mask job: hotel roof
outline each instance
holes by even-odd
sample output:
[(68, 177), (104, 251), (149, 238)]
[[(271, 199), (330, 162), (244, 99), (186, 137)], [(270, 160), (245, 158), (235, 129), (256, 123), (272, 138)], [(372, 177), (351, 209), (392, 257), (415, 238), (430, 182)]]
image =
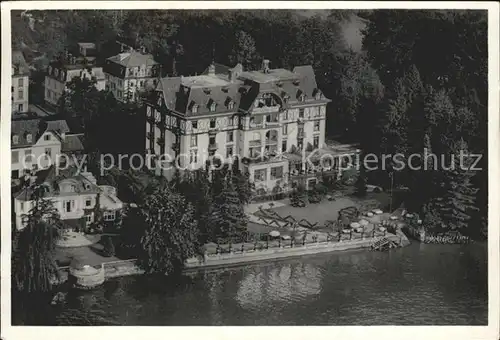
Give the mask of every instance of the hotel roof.
[(129, 51), (121, 53), (107, 59), (108, 60), (126, 67), (136, 67), (144, 65), (148, 66), (157, 65), (158, 63), (156, 62), (151, 54), (143, 54), (134, 50)]

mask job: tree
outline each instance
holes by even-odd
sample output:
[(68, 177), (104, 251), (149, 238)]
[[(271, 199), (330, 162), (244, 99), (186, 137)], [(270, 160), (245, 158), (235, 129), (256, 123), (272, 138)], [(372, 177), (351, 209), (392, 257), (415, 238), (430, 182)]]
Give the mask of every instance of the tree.
[(182, 196), (176, 193), (167, 185), (163, 185), (147, 197), (143, 205), (140, 206), (142, 216), (144, 220), (145, 230), (140, 242), (141, 244), (141, 253), (137, 263), (149, 274), (175, 274), (180, 272), (183, 268), (185, 261), (197, 253), (198, 245), (198, 233), (197, 224), (194, 218), (195, 211), (192, 205), (187, 202)]
[[(471, 214), (477, 209), (475, 203), (477, 189), (472, 187), (471, 180), (473, 174), (470, 168), (472, 164), (473, 160), (468, 157), (467, 144), (462, 140), (457, 142), (453, 142), (451, 147), (452, 153), (447, 154), (451, 159), (450, 169), (443, 178), (436, 196), (426, 205), (427, 221), (434, 227), (441, 228), (447, 230), (457, 230), (463, 233), (471, 233), (470, 227)], [(475, 230), (477, 234), (478, 229), (476, 226)]]
[(234, 187), (230, 173), (225, 177), (222, 190), (214, 196), (212, 205), (209, 211), (207, 222), (210, 227), (210, 233), (212, 241), (216, 241), (220, 238), (232, 240), (241, 237), (246, 230), (246, 225), (248, 221), (248, 218), (245, 213), (243, 205)]
[(110, 257), (115, 255), (115, 249), (113, 241), (111, 237), (110, 236), (106, 236), (104, 237), (103, 238), (103, 254), (104, 252), (105, 256)]
[(89, 128), (91, 126), (91, 122), (96, 118), (95, 116), (99, 110), (99, 103), (101, 99), (101, 95), (96, 86), (96, 80), (83, 77), (74, 77), (67, 85), (67, 90), (60, 99), (60, 110), (63, 116), (74, 120), (78, 120), (86, 135), (86, 140), (90, 141), (96, 137)]
[(238, 169), (233, 169), (231, 173), (232, 173), (232, 178), (235, 189), (238, 194), (239, 199), (241, 203), (245, 205), (249, 203), (252, 196), (253, 190), (255, 185), (250, 181), (249, 174), (244, 174)]
[(259, 58), (256, 48), (255, 42), (251, 35), (246, 32), (242, 30), (238, 30), (235, 35), (235, 41), (234, 45), (233, 50), (230, 56), (230, 59), (233, 64), (240, 63), (247, 70), (252, 70), (255, 66), (256, 62)]
[(31, 188), (32, 194), (31, 198), (34, 204), (33, 208), (23, 218), (26, 222), (25, 227), (18, 234), (16, 240), (16, 247), (13, 251), (13, 261), (12, 265), (13, 279), (13, 288), (22, 294), (27, 295), (49, 292), (52, 288), (53, 278), (58, 276), (58, 268), (55, 262), (54, 255), (57, 240), (60, 236), (59, 229), (61, 225), (59, 214), (51, 201), (43, 197), (43, 188), (37, 186)]

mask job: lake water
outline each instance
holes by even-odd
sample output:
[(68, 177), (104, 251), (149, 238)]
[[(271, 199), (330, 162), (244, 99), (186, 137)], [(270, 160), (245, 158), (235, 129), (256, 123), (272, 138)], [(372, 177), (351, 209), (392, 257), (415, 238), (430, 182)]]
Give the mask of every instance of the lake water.
[(53, 309), (58, 324), (182, 325), (435, 325), (487, 325), (487, 252), (485, 243), (462, 246), (448, 245), (428, 245), (415, 243), (408, 247), (387, 252), (353, 251), (301, 258), (202, 272), (186, 276), (174, 283), (164, 278), (126, 277), (109, 281), (98, 291), (69, 294), (65, 305)]

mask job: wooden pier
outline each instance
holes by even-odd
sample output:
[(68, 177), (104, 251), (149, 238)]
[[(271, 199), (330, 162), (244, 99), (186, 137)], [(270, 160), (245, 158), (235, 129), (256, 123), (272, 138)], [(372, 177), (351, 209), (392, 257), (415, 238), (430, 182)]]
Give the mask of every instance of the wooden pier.
[(400, 245), (396, 242), (386, 237), (382, 237), (372, 243), (371, 248), (372, 250), (381, 251), (385, 251), (394, 248), (400, 247)]

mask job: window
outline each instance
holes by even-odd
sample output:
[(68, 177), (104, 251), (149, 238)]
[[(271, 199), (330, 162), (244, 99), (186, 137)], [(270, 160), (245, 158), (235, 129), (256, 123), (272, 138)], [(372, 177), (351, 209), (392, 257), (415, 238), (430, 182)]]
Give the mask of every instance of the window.
[(226, 137), (226, 142), (229, 143), (233, 142), (234, 140), (234, 131), (228, 131)]
[(297, 141), (297, 146), (299, 150), (302, 150), (303, 148), (303, 138), (298, 138)]
[(197, 103), (196, 105), (195, 103), (192, 107), (192, 110), (191, 108), (192, 113), (197, 113), (198, 107)]
[(11, 162), (14, 163), (14, 164), (19, 162), (19, 152), (17, 151), (12, 151), (11, 154)]
[(209, 145), (215, 145), (216, 143), (216, 137), (214, 136), (210, 136), (209, 139)]
[(24, 111), (23, 106), (23, 104), (18, 104), (18, 112), (23, 112)]
[(197, 163), (197, 151), (198, 150), (194, 149), (190, 151), (190, 164), (194, 164)]
[(50, 157), (51, 155), (51, 148), (45, 148), (45, 154)]
[(18, 179), (19, 177), (19, 170), (13, 170), (11, 173), (11, 178), (14, 179)]
[(281, 166), (277, 167), (272, 167), (271, 170), (271, 178), (272, 180), (281, 179), (283, 176), (283, 167)]
[(68, 200), (70, 201), (65, 201), (64, 204), (64, 208), (65, 212), (72, 212), (73, 208), (74, 210), (75, 205), (75, 201), (73, 200)]
[(300, 108), (302, 109), (299, 109), (299, 118), (304, 118), (304, 113), (305, 109), (304, 108)]
[(199, 136), (195, 135), (192, 135), (191, 138), (190, 146), (192, 147), (196, 147), (197, 145), (197, 137)]
[(314, 122), (314, 131), (319, 131), (320, 129), (320, 122), (321, 121), (317, 120)]
[(85, 206), (87, 207), (91, 206), (92, 202), (92, 199), (90, 198), (86, 198), (85, 202)]
[(28, 143), (31, 143), (32, 141), (32, 135), (31, 134), (27, 134), (26, 139)]
[(288, 141), (284, 140), (282, 142), (282, 152), (286, 152), (287, 150), (287, 142)]
[(19, 140), (19, 136), (17, 135), (13, 135), (12, 140), (12, 144), (18, 144)]
[(105, 211), (103, 215), (104, 220), (107, 221), (114, 221), (116, 216), (115, 211)]
[(118, 90), (117, 92), (117, 96), (118, 98), (122, 98), (122, 91)]
[(211, 119), (210, 122), (210, 128), (212, 129), (216, 127), (216, 119)]
[(144, 86), (144, 82), (142, 81), (143, 80), (139, 81), (139, 86), (142, 88)]
[(282, 129), (282, 133), (283, 137), (286, 137), (288, 134), (288, 124), (283, 124)]
[(18, 92), (18, 99), (23, 100), (24, 98), (24, 93), (22, 89), (21, 88)]
[(24, 85), (24, 80), (23, 78), (19, 78), (18, 81), (18, 87), (23, 87)]
[(231, 100), (228, 104), (228, 108), (229, 110), (233, 110), (234, 106), (234, 102), (232, 101)]
[(226, 157), (229, 158), (233, 156), (233, 148), (232, 146), (228, 146), (226, 149)]
[(93, 219), (92, 217), (93, 217), (91, 214), (89, 215), (85, 215), (85, 219), (86, 223), (91, 223)]
[(51, 135), (50, 134), (46, 134), (45, 136), (44, 134), (44, 141), (50, 141), (51, 139)]
[(26, 163), (31, 163), (32, 161), (33, 153), (32, 155), (32, 150), (30, 149), (26, 149), (24, 152), (24, 159)]
[(319, 146), (319, 136), (318, 138), (317, 136), (313, 138), (313, 146), (314, 148), (318, 148)]
[(20, 210), (21, 212), (24, 211), (24, 202), (20, 202)]
[(304, 128), (303, 126), (299, 126), (298, 129), (298, 137), (303, 137), (304, 133)]
[(193, 129), (197, 129), (198, 128), (198, 124), (197, 123), (199, 122), (195, 121), (192, 121), (192, 127)]
[(266, 181), (267, 173), (266, 169), (258, 169), (260, 170), (255, 170), (254, 175), (254, 180), (255, 182), (259, 182)]

